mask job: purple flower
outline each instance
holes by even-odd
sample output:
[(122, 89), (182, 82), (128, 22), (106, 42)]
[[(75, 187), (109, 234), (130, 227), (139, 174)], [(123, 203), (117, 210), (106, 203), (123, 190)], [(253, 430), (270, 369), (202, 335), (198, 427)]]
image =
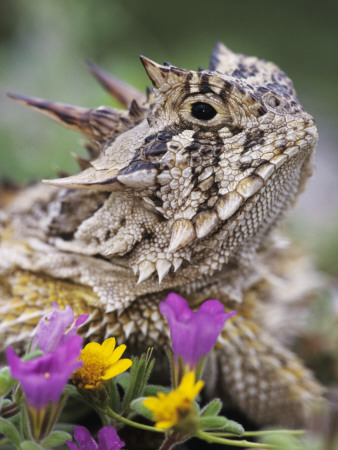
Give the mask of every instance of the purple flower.
[(74, 429), (74, 438), (78, 444), (68, 441), (67, 440), (67, 444), (71, 450), (119, 450), (126, 444), (122, 441), (121, 441), (114, 427), (112, 426), (106, 426), (101, 429), (98, 434), (98, 445), (92, 437), (89, 431), (85, 427), (81, 426), (75, 426)]
[(78, 317), (74, 325), (66, 332), (67, 328), (71, 326), (74, 322), (74, 313), (72, 309), (68, 304), (64, 310), (57, 308), (57, 303), (52, 303), (53, 310), (41, 318), (38, 324), (35, 335), (33, 339), (32, 346), (33, 350), (37, 346), (45, 353), (51, 353), (60, 345), (65, 344), (70, 338), (76, 334), (78, 329), (88, 318), (88, 314), (83, 314)]
[(23, 361), (17, 356), (12, 348), (8, 348), (6, 352), (8, 363), (13, 377), (19, 380), (26, 397), (27, 403), (34, 408), (39, 409), (44, 408), (50, 402), (57, 403), (65, 385), (73, 372), (77, 369), (82, 366), (82, 362), (78, 360), (82, 346), (82, 338), (76, 335), (69, 338), (67, 342), (60, 346), (52, 353), (47, 353), (34, 359), (27, 361)]
[(223, 305), (217, 300), (209, 300), (203, 303), (199, 309), (195, 313), (190, 309), (186, 300), (174, 293), (170, 293), (164, 302), (160, 303), (160, 311), (166, 318), (169, 324), (172, 346), (176, 363), (179, 354), (185, 363), (191, 369), (196, 368), (201, 357), (209, 353), (222, 330), (227, 319), (237, 312), (225, 313)]

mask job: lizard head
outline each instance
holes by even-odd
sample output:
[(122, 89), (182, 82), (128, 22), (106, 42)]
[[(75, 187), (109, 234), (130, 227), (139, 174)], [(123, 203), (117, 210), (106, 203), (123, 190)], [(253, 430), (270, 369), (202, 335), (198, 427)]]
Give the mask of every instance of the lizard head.
[[(88, 109), (17, 96), (12, 97), (45, 113), (68, 127), (81, 132), (90, 140), (91, 160), (78, 159), (83, 171), (76, 175), (45, 182), (63, 189), (58, 202), (74, 197), (70, 190), (82, 190), (76, 196), (84, 202), (96, 195), (101, 201), (75, 224), (71, 238), (51, 237), (61, 249), (100, 256), (116, 260), (133, 268), (139, 283), (151, 278), (157, 270), (159, 280), (175, 278), (175, 272), (180, 267), (180, 281), (197, 278), (202, 274), (210, 274), (246, 254), (254, 254), (270, 230), (297, 196), (310, 172), (311, 158), (317, 139), (317, 131), (312, 117), (305, 112), (298, 101), (291, 80), (272, 63), (232, 52), (221, 44), (216, 44), (208, 70), (187, 71), (167, 63), (160, 65), (146, 58), (140, 57), (154, 88), (145, 96), (91, 65), (92, 72), (128, 110), (121, 110), (105, 107)], [(183, 276), (189, 270), (190, 276)]]

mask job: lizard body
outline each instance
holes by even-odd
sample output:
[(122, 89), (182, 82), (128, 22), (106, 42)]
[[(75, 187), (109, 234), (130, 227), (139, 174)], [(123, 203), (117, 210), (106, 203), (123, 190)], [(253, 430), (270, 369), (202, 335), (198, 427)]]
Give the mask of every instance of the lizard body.
[(282, 344), (295, 332), (311, 283), (306, 262), (293, 247), (283, 248), (275, 230), (283, 215), (295, 201), (311, 172), (312, 155), (317, 141), (317, 130), (313, 119), (301, 106), (289, 79), (275, 64), (232, 52), (221, 44), (217, 44), (208, 69), (195, 72), (177, 68), (168, 63), (160, 65), (146, 58), (141, 60), (155, 88), (145, 96), (91, 66), (91, 70), (127, 110), (104, 107), (88, 109), (19, 96), (14, 98), (48, 115), (65, 126), (80, 132), (89, 140), (90, 160), (78, 159), (82, 171), (78, 174), (35, 185), (22, 191), (6, 202), (0, 217), (0, 328), (4, 345), (22, 345), (31, 335), (38, 320), (55, 300), (61, 305), (70, 304), (76, 313), (88, 312), (91, 318), (81, 331), (86, 339), (97, 340), (113, 335), (128, 345), (131, 351), (141, 351), (151, 344), (160, 350), (168, 341), (168, 328), (157, 307), (170, 291), (176, 291), (196, 307), (207, 298), (216, 298), (223, 302), (227, 310), (236, 309), (239, 313), (228, 322), (211, 355), (207, 373), (209, 390), (227, 398), (259, 424), (301, 425), (323, 391), (299, 359)]

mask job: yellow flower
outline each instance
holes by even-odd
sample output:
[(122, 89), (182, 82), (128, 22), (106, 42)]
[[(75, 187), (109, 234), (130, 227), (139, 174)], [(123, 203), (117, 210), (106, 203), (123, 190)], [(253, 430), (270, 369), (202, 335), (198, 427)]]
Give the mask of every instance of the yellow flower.
[(162, 429), (168, 429), (173, 427), (181, 420), (187, 417), (191, 411), (192, 402), (204, 386), (204, 382), (200, 380), (195, 384), (195, 372), (188, 372), (183, 377), (180, 384), (177, 389), (172, 391), (167, 394), (160, 392), (157, 393), (157, 397), (148, 397), (143, 402), (144, 406), (152, 412), (154, 421), (156, 422), (155, 427)]
[(103, 380), (107, 380), (112, 378), (127, 370), (132, 365), (132, 361), (129, 359), (120, 359), (126, 348), (126, 345), (120, 345), (115, 350), (115, 338), (112, 337), (104, 341), (101, 345), (97, 343), (90, 343), (85, 346), (81, 352), (80, 358), (83, 362), (83, 366), (72, 374), (72, 381), (81, 388), (93, 389), (99, 386)]

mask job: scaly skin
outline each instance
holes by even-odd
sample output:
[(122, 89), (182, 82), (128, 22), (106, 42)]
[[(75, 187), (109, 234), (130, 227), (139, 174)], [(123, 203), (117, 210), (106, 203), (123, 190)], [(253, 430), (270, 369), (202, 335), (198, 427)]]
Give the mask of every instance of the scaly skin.
[(34, 326), (55, 300), (61, 305), (70, 304), (77, 314), (88, 312), (91, 320), (81, 330), (86, 339), (99, 340), (112, 335), (128, 345), (130, 351), (139, 352), (152, 345), (161, 353), (168, 340), (168, 328), (157, 307), (171, 290), (181, 294), (195, 307), (208, 298), (219, 298), (228, 310), (239, 311), (227, 324), (210, 358), (207, 374), (208, 391), (227, 398), (258, 423), (297, 426), (304, 423), (314, 401), (320, 398), (322, 390), (300, 361), (282, 345), (297, 329), (306, 298), (313, 284), (305, 261), (293, 247), (284, 248), (273, 230), (296, 199), (311, 171), (311, 159), (317, 140), (317, 131), (312, 117), (305, 112), (297, 100), (291, 81), (274, 64), (231, 52), (221, 44), (217, 44), (208, 70), (188, 71), (166, 64), (162, 66), (142, 57), (142, 61), (154, 87), (146, 97), (91, 65), (93, 73), (128, 110), (121, 111), (107, 107), (88, 109), (19, 96), (12, 97), (46, 114), (65, 126), (81, 132), (89, 139), (90, 160), (78, 159), (82, 172), (31, 187), (7, 200), (0, 217), (0, 314), (3, 345), (22, 346), (32, 334)]

